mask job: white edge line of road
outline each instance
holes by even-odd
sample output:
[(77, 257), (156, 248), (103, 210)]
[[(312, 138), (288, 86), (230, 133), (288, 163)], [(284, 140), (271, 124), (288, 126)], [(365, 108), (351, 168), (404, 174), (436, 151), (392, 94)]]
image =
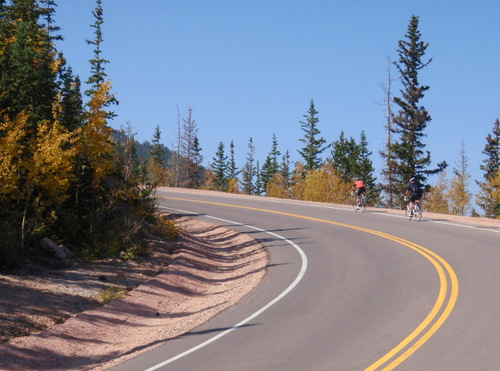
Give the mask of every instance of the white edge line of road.
[[(299, 273), (293, 282), (283, 292), (270, 302), (260, 309), (248, 317), (237, 324), (202, 343), (178, 355), (145, 370), (146, 371), (151, 371), (156, 370), (164, 366), (200, 349), (214, 342), (220, 338), (241, 327), (268, 309), (288, 294), (292, 290), (295, 288), (302, 279), (305, 274), (307, 267), (307, 257), (302, 249), (298, 245), (284, 237), (272, 232), (257, 227), (207, 215), (203, 216), (227, 223), (229, 223), (246, 227), (262, 232), (267, 233), (282, 240), (283, 240), (294, 247), (300, 255), (302, 260), (302, 265)], [(175, 210), (186, 213), (193, 214), (192, 212), (184, 210), (175, 209)], [(163, 208), (172, 210), (172, 208), (164, 207), (159, 208)]]

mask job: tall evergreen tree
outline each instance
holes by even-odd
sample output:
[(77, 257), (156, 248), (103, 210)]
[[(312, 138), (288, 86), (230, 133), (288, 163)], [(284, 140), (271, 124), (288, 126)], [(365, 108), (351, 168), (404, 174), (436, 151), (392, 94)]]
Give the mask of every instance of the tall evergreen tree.
[(359, 167), (359, 156), (358, 145), (354, 138), (350, 137), (348, 140), (345, 136), (344, 131), (341, 131), (338, 141), (333, 141), (331, 153), (333, 166), (342, 176), (346, 182), (354, 181), (355, 178), (361, 176)]
[(94, 40), (86, 40), (87, 44), (95, 46), (93, 51), (94, 57), (89, 60), (91, 68), (91, 74), (86, 82), (90, 87), (85, 91), (85, 95), (92, 96), (98, 88), (106, 79), (107, 75), (105, 71), (105, 65), (109, 63), (109, 60), (102, 58), (102, 44), (104, 40), (102, 31), (103, 17), (103, 9), (101, 0), (96, 0), (96, 8), (92, 11), (95, 21), (91, 26), (94, 30)]
[(43, 25), (46, 29), (49, 37), (52, 41), (57, 40), (61, 40), (64, 38), (59, 34), (53, 34), (60, 31), (60, 27), (56, 26), (54, 19), (55, 9), (57, 6), (55, 0), (39, 0), (42, 6), (40, 9), (41, 14), (44, 20), (44, 24)]
[(290, 159), (290, 155), (288, 149), (284, 155), (283, 154), (282, 161), (280, 167), (280, 173), (281, 173), (288, 188), (290, 185), (291, 176)]
[(367, 186), (368, 191), (367, 198), (369, 203), (372, 203), (379, 198), (380, 192), (376, 184), (376, 179), (374, 176), (374, 168), (370, 157), (372, 153), (368, 148), (368, 143), (364, 130), (360, 135), (360, 141), (358, 144), (355, 139), (351, 137), (346, 139), (342, 130), (339, 139), (332, 144), (332, 165), (342, 177), (345, 182), (351, 183), (357, 178), (361, 178)]
[[(102, 25), (104, 21), (103, 14), (102, 0), (96, 0), (96, 8), (92, 11), (95, 21), (91, 26), (94, 30), (94, 40), (86, 40), (87, 44), (95, 46), (93, 51), (94, 55), (93, 58), (89, 60), (91, 67), (90, 72), (91, 74), (86, 82), (90, 87), (85, 91), (85, 95), (89, 97), (93, 96), (98, 89), (106, 80), (107, 75), (105, 71), (105, 65), (109, 63), (109, 60), (103, 58), (102, 53), (102, 44), (104, 41), (102, 29)], [(108, 100), (106, 103), (106, 107), (112, 104), (118, 104), (119, 102), (114, 95), (110, 95)], [(111, 111), (107, 111), (107, 118), (111, 119), (117, 115)]]
[(319, 120), (317, 116), (318, 112), (315, 108), (314, 101), (311, 99), (308, 115), (304, 115), (305, 121), (300, 121), (302, 130), (304, 131), (304, 138), (298, 139), (304, 143), (304, 147), (298, 151), (304, 160), (306, 170), (318, 170), (321, 164), (320, 154), (330, 146), (328, 145), (325, 146), (326, 141), (323, 137), (319, 137), (320, 133), (319, 129), (317, 127)]
[(421, 42), (421, 34), (418, 28), (419, 24), (419, 17), (412, 15), (406, 36), (406, 40), (399, 40), (398, 49), (399, 60), (394, 62), (400, 74), (400, 80), (403, 87), (401, 91), (401, 97), (395, 97), (394, 102), (400, 108), (394, 119), (393, 132), (396, 137), (391, 147), (391, 151), (394, 155), (395, 161), (395, 174), (399, 183), (399, 189), (402, 193), (409, 179), (414, 176), (418, 179), (421, 184), (425, 184), (428, 175), (441, 172), (447, 166), (446, 162), (441, 162), (436, 169), (429, 169), (431, 158), (429, 151), (424, 151), (425, 145), (422, 140), (425, 136), (424, 131), (431, 120), (431, 116), (421, 104), (422, 99), (429, 86), (423, 85), (418, 81), (419, 72), (433, 60), (422, 61), (429, 43)]
[(266, 159), (262, 167), (261, 175), (262, 183), (262, 187), (265, 191), (268, 183), (272, 178), (279, 170), (278, 156), (282, 154), (280, 152), (278, 149), (278, 143), (277, 139), (276, 134), (273, 134), (272, 141), (272, 146), (270, 151), (266, 158)]
[(152, 142), (151, 149), (151, 159), (160, 165), (164, 165), (165, 164), (164, 160), (165, 152), (163, 146), (161, 142), (161, 132), (159, 126), (157, 125), (155, 129), (155, 131)]
[(493, 133), (488, 134), (483, 152), (486, 156), (479, 168), (484, 171), (483, 172), (484, 181), (476, 183), (480, 186), (480, 190), (476, 197), (476, 202), (483, 210), (487, 218), (497, 218), (500, 214), (500, 209), (499, 200), (495, 196), (498, 192), (498, 187), (495, 186), (500, 169), (500, 120), (496, 119), (492, 132)]
[(231, 179), (236, 179), (240, 171), (237, 168), (235, 159), (234, 142), (235, 141), (231, 140), (230, 147), (230, 154), (228, 164), (228, 178)]
[(248, 144), (248, 150), (245, 163), (242, 169), (242, 189), (244, 193), (250, 195), (254, 194), (255, 190), (255, 178), (256, 174), (255, 157), (255, 149), (252, 138), (250, 138)]
[(193, 146), (192, 169), (189, 170), (190, 177), (189, 182), (190, 186), (194, 188), (199, 188), (202, 183), (203, 168), (202, 164), (203, 160), (203, 156), (201, 154), (202, 149), (197, 136), (195, 136)]
[(72, 71), (71, 67), (64, 66), (61, 70), (60, 75), (61, 84), (60, 91), (61, 97), (62, 115), (60, 120), (62, 125), (70, 131), (73, 131), (79, 128), (83, 125), (84, 118), (83, 101), (81, 91), (81, 83), (78, 76), (74, 77)]
[(264, 191), (262, 177), (262, 171), (259, 162), (259, 160), (257, 160), (256, 163), (256, 168), (255, 166), (256, 172), (255, 177), (256, 177), (254, 189), (254, 194), (261, 196)]
[(486, 156), (486, 159), (483, 160), (483, 164), (480, 165), (480, 169), (484, 171), (483, 175), (485, 180), (490, 180), (495, 177), (497, 172), (500, 168), (500, 121), (498, 118), (494, 124), (493, 128), (492, 133), (488, 134), (483, 152)]
[(52, 105), (57, 94), (57, 79), (58, 62), (55, 57), (50, 39), (46, 31), (39, 23), (41, 12), (35, 0), (13, 0), (10, 6), (4, 6), (3, 15), (4, 19), (0, 24), (0, 45), (1, 49), (0, 58), (0, 111), (6, 111), (12, 118), (22, 111), (29, 114), (27, 125), (33, 136), (36, 132), (36, 126), (40, 121), (52, 118)]
[(215, 157), (213, 157), (213, 161), (212, 168), (215, 174), (215, 180), (214, 178), (215, 185), (217, 190), (223, 191), (227, 190), (228, 183), (227, 172), (227, 157), (225, 154), (225, 147), (222, 141), (221, 143), (220, 141)]

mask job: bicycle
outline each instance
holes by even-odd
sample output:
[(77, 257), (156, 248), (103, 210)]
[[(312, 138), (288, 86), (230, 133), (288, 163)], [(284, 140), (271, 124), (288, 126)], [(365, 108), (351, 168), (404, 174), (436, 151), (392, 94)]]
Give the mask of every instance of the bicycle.
[(412, 215), (410, 206), (410, 202), (408, 198), (407, 200), (408, 202), (405, 211), (405, 216), (410, 220), (414, 219), (412, 220), (420, 221), (422, 218), (422, 212), (421, 201), (419, 200), (415, 200), (413, 210), (413, 215)]
[(351, 199), (351, 205), (353, 209), (356, 213), (360, 208), (362, 212), (366, 212), (367, 210), (366, 198), (364, 193), (360, 194), (359, 205), (357, 201), (357, 197), (356, 193), (353, 193), (353, 197)]

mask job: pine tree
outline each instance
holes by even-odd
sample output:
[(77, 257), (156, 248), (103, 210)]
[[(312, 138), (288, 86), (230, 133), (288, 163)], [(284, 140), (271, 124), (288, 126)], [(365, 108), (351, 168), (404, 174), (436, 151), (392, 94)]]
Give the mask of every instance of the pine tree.
[(330, 146), (328, 145), (325, 146), (326, 140), (322, 137), (318, 137), (321, 133), (317, 127), (319, 120), (317, 116), (318, 112), (315, 108), (314, 101), (311, 99), (308, 115), (304, 115), (305, 121), (300, 121), (302, 130), (304, 131), (304, 138), (298, 139), (304, 143), (304, 147), (298, 151), (304, 160), (305, 164), (306, 170), (315, 170), (319, 168), (321, 164), (320, 154)]
[(56, 100), (57, 90), (56, 78), (60, 63), (55, 57), (50, 39), (45, 29), (38, 23), (41, 16), (41, 12), (35, 0), (15, 0), (8, 6), (4, 6), (3, 15), (4, 19), (0, 24), (0, 112), (7, 110), (11, 119), (22, 111), (30, 114), (27, 123), (32, 135), (35, 135), (38, 122), (52, 119), (52, 104)]
[(64, 67), (61, 69), (60, 76), (61, 82), (60, 93), (62, 97), (61, 105), (62, 109), (61, 124), (70, 131), (74, 131), (83, 126), (84, 116), (83, 105), (83, 101), (81, 93), (81, 83), (79, 77), (74, 77), (72, 71), (71, 67)]
[[(91, 26), (94, 30), (94, 40), (86, 40), (87, 44), (94, 46), (94, 57), (89, 60), (91, 67), (91, 74), (86, 82), (90, 86), (85, 92), (85, 96), (92, 97), (99, 88), (106, 80), (107, 75), (105, 71), (105, 65), (111, 62), (102, 57), (102, 44), (104, 41), (102, 30), (103, 18), (103, 9), (101, 0), (96, 0), (96, 8), (92, 11), (95, 21)], [(110, 95), (110, 99), (106, 103), (106, 108), (111, 104), (118, 104), (118, 101), (114, 95)], [(108, 119), (113, 119), (116, 115), (113, 111), (108, 111), (106, 115)]]
[(220, 142), (215, 156), (213, 159), (212, 169), (215, 175), (215, 185), (216, 189), (222, 191), (226, 191), (228, 186), (227, 169), (227, 157), (225, 154), (225, 147), (223, 143), (224, 142)]
[(420, 102), (429, 86), (421, 85), (418, 79), (419, 72), (433, 60), (421, 61), (429, 44), (421, 41), (421, 34), (418, 28), (419, 20), (418, 16), (412, 16), (406, 36), (406, 40), (400, 40), (398, 44), (399, 60), (394, 63), (400, 74), (400, 80), (403, 87), (401, 91), (401, 97), (395, 97), (394, 102), (400, 108), (394, 119), (393, 132), (396, 137), (390, 149), (394, 155), (395, 163), (394, 174), (399, 184), (398, 188), (402, 193), (409, 179), (414, 176), (418, 179), (421, 184), (425, 184), (428, 175), (441, 172), (447, 166), (446, 162), (439, 163), (437, 168), (430, 170), (431, 158), (429, 150), (424, 152), (425, 145), (422, 140), (425, 135), (424, 131), (431, 120), (430, 115)]
[(245, 163), (242, 169), (242, 189), (243, 193), (251, 195), (255, 193), (255, 179), (256, 173), (255, 160), (254, 155), (255, 157), (255, 149), (252, 138), (250, 138), (248, 144), (248, 150)]
[(264, 191), (262, 177), (262, 173), (261, 168), (259, 162), (259, 160), (257, 160), (256, 163), (256, 177), (254, 190), (254, 194), (261, 196)]
[(500, 168), (500, 120), (496, 119), (492, 132), (493, 133), (488, 134), (483, 152), (487, 157), (483, 161), (480, 167), (484, 172), (483, 176), (485, 181), (476, 183), (480, 186), (480, 190), (476, 197), (476, 202), (483, 210), (487, 218), (497, 218), (500, 214), (499, 198), (494, 197), (494, 193), (499, 191), (493, 184), (493, 182), (496, 178)]
[(237, 167), (236, 164), (235, 157), (234, 144), (233, 140), (231, 140), (230, 147), (230, 155), (228, 165), (228, 178), (231, 179), (237, 179), (237, 177), (240, 172)]
[(375, 170), (373, 164), (370, 158), (372, 152), (368, 148), (368, 142), (364, 131), (362, 131), (360, 135), (360, 141), (358, 146), (359, 160), (359, 165), (358, 176), (364, 181), (367, 186), (368, 191), (367, 194), (367, 203), (372, 206), (375, 202), (379, 201), (380, 195), (380, 190), (376, 183), (376, 179), (378, 179), (374, 176)]
[(96, 0), (96, 7), (92, 12), (96, 22), (90, 26), (94, 29), (94, 40), (86, 40), (87, 44), (94, 46), (94, 57), (89, 60), (91, 67), (91, 74), (86, 82), (90, 87), (85, 91), (85, 95), (89, 96), (89, 97), (93, 95), (101, 84), (106, 80), (107, 75), (105, 71), (105, 65), (109, 63), (109, 60), (103, 59), (101, 45), (104, 42), (102, 30), (103, 18), (103, 9), (101, 0)]
[(268, 182), (265, 189), (266, 195), (270, 197), (287, 198), (291, 198), (291, 191), (290, 187), (291, 185), (290, 162), (290, 158), (289, 151), (285, 151), (287, 152), (283, 155), (281, 164), (278, 170)]
[(465, 146), (463, 141), (460, 152), (460, 162), (453, 170), (454, 175), (451, 180), (450, 187), (448, 194), (448, 198), (450, 202), (450, 206), (453, 214), (463, 216), (468, 214), (470, 207), (471, 194), (468, 190), (470, 176), (468, 173), (468, 159), (466, 155)]
[(155, 131), (152, 142), (151, 149), (151, 160), (155, 161), (156, 162), (160, 165), (164, 165), (165, 164), (164, 160), (165, 152), (163, 146), (161, 142), (161, 132), (159, 126), (157, 125), (155, 129)]
[(284, 155), (283, 154), (282, 161), (280, 167), (280, 173), (282, 174), (283, 178), (286, 183), (287, 189), (289, 188), (290, 184), (291, 173), (290, 166), (290, 155), (288, 149)]
[(55, 8), (58, 6), (54, 0), (40, 0), (41, 5), (40, 12), (45, 21), (44, 26), (51, 41), (59, 40), (63, 40), (62, 36), (57, 34), (55, 36), (54, 33), (60, 31), (60, 27), (56, 26), (54, 20)]
[(189, 170), (190, 178), (190, 185), (194, 188), (199, 188), (202, 183), (203, 165), (202, 167), (203, 157), (201, 154), (202, 149), (197, 136), (195, 136), (193, 146), (193, 152), (192, 169)]
[(492, 133), (488, 134), (486, 141), (487, 142), (483, 151), (483, 152), (487, 157), (480, 166), (480, 169), (484, 171), (484, 179), (489, 180), (496, 176), (497, 171), (500, 169), (500, 121), (498, 118), (494, 124), (493, 128)]
[(272, 146), (270, 151), (262, 167), (261, 175), (262, 181), (262, 186), (265, 191), (268, 183), (277, 172), (279, 171), (278, 156), (282, 154), (280, 152), (278, 149), (278, 143), (276, 135), (277, 134), (273, 134), (272, 142)]
[(343, 176), (344, 180), (350, 182), (361, 176), (360, 172), (359, 157), (359, 149), (355, 139), (351, 137), (348, 140), (342, 130), (338, 140), (333, 142), (331, 154), (332, 158), (332, 164), (339, 172)]

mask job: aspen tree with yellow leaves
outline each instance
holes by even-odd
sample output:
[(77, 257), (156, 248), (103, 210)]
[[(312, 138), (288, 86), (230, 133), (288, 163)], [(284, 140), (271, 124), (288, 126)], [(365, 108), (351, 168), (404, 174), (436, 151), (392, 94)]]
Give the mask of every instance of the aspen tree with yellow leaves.
[(68, 198), (67, 192), (69, 188), (73, 173), (74, 159), (76, 152), (74, 135), (68, 132), (59, 124), (58, 117), (60, 110), (57, 102), (55, 105), (53, 122), (44, 121), (39, 124), (37, 130), (37, 136), (30, 140), (26, 140), (28, 115), (20, 112), (12, 122), (6, 115), (0, 124), (0, 132), (5, 134), (0, 138), (0, 193), (2, 197), (2, 204), (12, 205), (15, 210), (19, 210), (18, 217), (18, 222), (20, 226), (20, 239), (19, 243), (22, 252), (25, 248), (26, 230), (33, 230), (37, 229), (36, 220), (46, 220), (40, 226), (50, 224), (51, 211)]
[(84, 156), (93, 171), (93, 177), (92, 181), (93, 187), (100, 188), (102, 180), (105, 176), (110, 174), (113, 169), (113, 145), (111, 139), (112, 129), (107, 125), (105, 105), (113, 96), (109, 94), (112, 84), (108, 81), (99, 86), (99, 87), (88, 104), (89, 108), (85, 115), (86, 117), (85, 123), (81, 129), (78, 142), (78, 154)]
[(426, 194), (423, 200), (424, 204), (424, 208), (430, 212), (448, 214), (449, 212), (449, 205), (447, 196), (448, 192), (448, 187), (447, 174), (444, 170), (440, 175), (437, 183), (431, 186), (429, 190)]
[(320, 169), (308, 171), (304, 182), (303, 199), (305, 200), (325, 202), (336, 203), (347, 203), (349, 198), (351, 188), (351, 184), (343, 179), (342, 174), (335, 169), (331, 161), (327, 161)]

